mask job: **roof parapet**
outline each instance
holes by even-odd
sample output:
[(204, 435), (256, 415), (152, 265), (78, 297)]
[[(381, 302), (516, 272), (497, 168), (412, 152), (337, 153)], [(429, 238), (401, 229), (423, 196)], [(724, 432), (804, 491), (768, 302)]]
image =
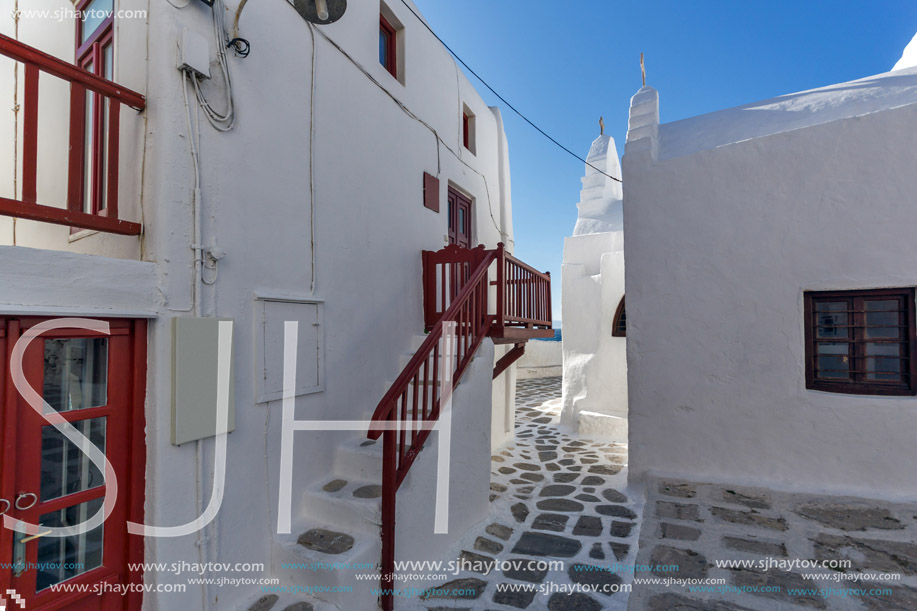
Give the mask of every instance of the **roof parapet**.
[(653, 87), (643, 86), (631, 99), (630, 113), (625, 148), (625, 154), (630, 154), (648, 150), (653, 159), (657, 159), (658, 147), (659, 107), (658, 93)]

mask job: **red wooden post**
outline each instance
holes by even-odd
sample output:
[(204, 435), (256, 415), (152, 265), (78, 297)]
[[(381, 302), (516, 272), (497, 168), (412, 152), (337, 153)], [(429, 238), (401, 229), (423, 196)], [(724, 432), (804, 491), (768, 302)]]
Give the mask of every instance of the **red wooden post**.
[[(134, 405), (131, 429), (131, 449), (130, 470), (132, 482), (144, 482), (146, 462), (145, 418), (143, 406), (146, 396), (147, 351), (147, 320), (139, 320), (134, 323), (133, 334), (133, 379), (132, 398)], [(129, 515), (131, 520), (142, 524), (144, 520), (145, 485), (130, 486)], [(128, 562), (142, 563), (144, 556), (144, 541), (142, 537), (134, 536), (128, 539)], [(133, 591), (126, 596), (129, 608), (141, 608), (143, 595), (142, 591)], [(142, 572), (136, 571), (128, 574), (129, 583), (142, 584)]]
[(23, 154), (22, 177), (22, 201), (33, 204), (37, 202), (37, 157), (39, 74), (38, 66), (26, 63), (25, 70), (24, 95)]
[(547, 309), (546, 320), (548, 325), (552, 325), (552, 301), (550, 281), (550, 272), (546, 272), (548, 279), (546, 290), (547, 290)]
[[(396, 487), (396, 453), (395, 440), (396, 430), (386, 430), (383, 434), (383, 481), (381, 537), (382, 541), (381, 574), (381, 580), (382, 592), (380, 600), (383, 611), (394, 611), (394, 597), (392, 592), (394, 588), (395, 552), (395, 519)], [(394, 405), (387, 420), (390, 422), (394, 413)]]
[(497, 254), (496, 258), (497, 264), (497, 283), (496, 306), (496, 313), (495, 326), (497, 326), (501, 335), (504, 329), (505, 313), (506, 285), (506, 262), (504, 245), (501, 241), (497, 247)]
[(106, 198), (102, 203), (106, 211), (106, 215), (111, 218), (119, 218), (118, 205), (119, 149), (120, 119), (120, 104), (114, 97), (107, 100), (109, 104), (108, 130), (107, 175)]
[(84, 145), (86, 89), (76, 83), (71, 83), (69, 139), (68, 178), (67, 203), (67, 209), (73, 212), (83, 212), (83, 170), (85, 149)]
[[(19, 398), (14, 384), (5, 384), (0, 390), (3, 394), (5, 403), (8, 408), (0, 413), (3, 419), (3, 429), (0, 433), (5, 448), (16, 448), (18, 409), (10, 408), (18, 404)], [(1, 498), (12, 499), (16, 494), (15, 483), (16, 465), (13, 460), (5, 458), (0, 465), (0, 481), (4, 485), (0, 489)], [(2, 356), (4, 365), (12, 362), (12, 348), (20, 336), (20, 322), (16, 319), (4, 321), (6, 327), (5, 334), (6, 338), (4, 348), (5, 352)], [(0, 532), (0, 540), (6, 550), (11, 550), (13, 543), (13, 530), (4, 527)], [(8, 587), (11, 575), (11, 571), (0, 571), (3, 577), (0, 583), (4, 589)], [(4, 379), (9, 373), (9, 365), (5, 365), (0, 376), (0, 380)]]
[(430, 264), (430, 251), (422, 251), (422, 280), (423, 300), (424, 320), (425, 330), (429, 331), (434, 323), (436, 294), (435, 284), (436, 274), (436, 266)]
[(419, 406), (418, 398), (420, 379), (419, 369), (413, 379), (412, 407), (411, 418), (412, 422), (411, 439), (411, 444), (413, 445), (416, 439), (418, 430), (417, 424), (419, 413), (418, 405)]

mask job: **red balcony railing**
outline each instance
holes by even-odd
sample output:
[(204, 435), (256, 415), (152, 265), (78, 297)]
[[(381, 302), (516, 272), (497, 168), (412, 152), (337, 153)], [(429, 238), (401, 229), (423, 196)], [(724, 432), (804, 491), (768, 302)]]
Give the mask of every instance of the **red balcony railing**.
[[(524, 341), (531, 337), (551, 337), (550, 276), (539, 272), (506, 254), (502, 242), (496, 249), (448, 247), (438, 252), (422, 252), (425, 321), (429, 334), (378, 405), (371, 420), (378, 425), (367, 434), (372, 440), (383, 436), (382, 529), (382, 590), (390, 592), (394, 586), (395, 507), (397, 491), (427, 439), (440, 414), (485, 336), (492, 336), (495, 342), (512, 342), (518, 345), (498, 363), (494, 376), (500, 373), (522, 354)], [(383, 594), (380, 599), (384, 611), (392, 611), (394, 603), (392, 594)], [(493, 292), (496, 296), (494, 311), (490, 311)]]
[[(553, 337), (552, 322), (550, 272), (543, 273), (505, 253), (501, 244), (499, 248), (497, 279), (497, 311), (503, 313), (495, 319), (495, 328), (492, 335), (503, 338), (515, 335), (525, 339), (532, 337)], [(518, 329), (517, 333), (507, 332), (513, 328)], [(539, 329), (547, 332), (539, 334)]]
[[(0, 215), (8, 216), (124, 235), (139, 235), (142, 230), (139, 223), (120, 220), (118, 213), (118, 175), (120, 110), (122, 105), (141, 111), (145, 106), (145, 98), (137, 93), (8, 37), (0, 34), (0, 54), (23, 64), (24, 69), (22, 185), (20, 199), (0, 198)], [(56, 206), (37, 202), (38, 166), (38, 136), (39, 76), (42, 72), (70, 83), (69, 142), (66, 206)], [(87, 91), (97, 93), (108, 106), (106, 167), (99, 170), (106, 189), (105, 209), (96, 214), (85, 213), (83, 205), (84, 182), (86, 114), (85, 109)]]
[(536, 337), (553, 337), (550, 291), (550, 273), (539, 271), (506, 253), (502, 243), (493, 251), (485, 251), (482, 245), (474, 249), (461, 248), (453, 245), (436, 252), (426, 251), (422, 252), (425, 325), (428, 331), (438, 321), (442, 314), (467, 281), (470, 274), (490, 252), (494, 252), (495, 277), (490, 283), (494, 288), (494, 323), (488, 334), (498, 343), (527, 340)]

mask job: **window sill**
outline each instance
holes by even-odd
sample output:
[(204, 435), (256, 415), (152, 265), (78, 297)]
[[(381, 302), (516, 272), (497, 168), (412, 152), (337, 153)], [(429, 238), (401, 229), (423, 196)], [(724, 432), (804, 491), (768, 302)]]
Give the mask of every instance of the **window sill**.
[(807, 390), (811, 390), (835, 394), (839, 394), (881, 396), (913, 396), (917, 395), (917, 390), (900, 387), (891, 387), (885, 388), (867, 387), (856, 385), (810, 383), (806, 387)]

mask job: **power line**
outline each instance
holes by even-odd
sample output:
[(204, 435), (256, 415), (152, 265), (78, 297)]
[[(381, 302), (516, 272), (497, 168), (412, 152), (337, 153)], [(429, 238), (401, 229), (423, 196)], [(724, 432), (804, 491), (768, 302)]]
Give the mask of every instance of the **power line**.
[(404, 5), (445, 48), (454, 58), (504, 104), (532, 127), (558, 147), (593, 169), (611, 179), (618, 182), (624, 182), (620, 179), (612, 176), (601, 170), (556, 140), (528, 118), (517, 109), (502, 96), (479, 75), (439, 37), (436, 33), (405, 0), (400, 0)]

